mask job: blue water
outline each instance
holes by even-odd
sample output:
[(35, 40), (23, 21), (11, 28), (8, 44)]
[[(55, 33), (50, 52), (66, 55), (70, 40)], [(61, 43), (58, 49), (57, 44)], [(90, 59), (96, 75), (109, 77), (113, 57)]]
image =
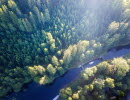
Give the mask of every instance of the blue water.
[(127, 92), (124, 98), (122, 99), (125, 100), (130, 100), (130, 90), (128, 91)]
[[(26, 91), (22, 91), (17, 93), (13, 93), (9, 96), (4, 99), (6, 100), (12, 100), (12, 98), (16, 98), (16, 100), (53, 100), (53, 98), (55, 98), (59, 93), (60, 89), (64, 88), (67, 85), (71, 82), (75, 80), (78, 76), (82, 70), (81, 68), (74, 68), (70, 70), (65, 74), (65, 75), (58, 78), (52, 83), (54, 84), (48, 85), (40, 85), (34, 82), (30, 83), (27, 88)], [(97, 59), (93, 61), (93, 64), (89, 64), (89, 63), (83, 66), (86, 67), (91, 67), (96, 65), (104, 60), (112, 59), (117, 57), (121, 57), (125, 55), (126, 54), (130, 53), (130, 46), (126, 46), (128, 47), (118, 48), (112, 49), (103, 57), (102, 58), (104, 59)]]

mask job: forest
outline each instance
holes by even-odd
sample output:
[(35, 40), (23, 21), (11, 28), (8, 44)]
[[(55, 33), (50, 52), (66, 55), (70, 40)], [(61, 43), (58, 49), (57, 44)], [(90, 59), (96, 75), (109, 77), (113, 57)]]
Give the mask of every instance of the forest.
[[(53, 82), (53, 80), (62, 75), (70, 69), (77, 67), (82, 64), (88, 62), (92, 60), (100, 57), (107, 53), (108, 50), (114, 47), (119, 46), (130, 44), (130, 0), (65, 0), (0, 0), (0, 99), (2, 99), (10, 93), (22, 91), (25, 85), (33, 81), (39, 84), (44, 85)], [(79, 77), (76, 82), (71, 83), (68, 87), (65, 88), (60, 91), (60, 95), (61, 99), (66, 100), (86, 100), (86, 96), (88, 100), (95, 100), (96, 97), (100, 100), (105, 100), (110, 96), (109, 90), (114, 92), (118, 96), (124, 96), (126, 90), (130, 88), (130, 81), (128, 78), (130, 74), (129, 72), (130, 68), (130, 57), (124, 58), (116, 58), (112, 60), (103, 62), (94, 67), (85, 69)], [(108, 91), (106, 96), (104, 91), (104, 87)]]
[[(130, 89), (130, 70), (130, 54), (129, 56), (124, 59), (125, 58), (114, 58), (114, 59), (109, 61), (105, 61), (100, 63), (96, 66), (90, 67), (92, 68), (87, 68), (82, 72), (81, 73), (77, 80), (70, 84), (65, 88), (60, 91), (60, 95), (62, 99), (60, 100), (125, 100), (120, 98), (125, 95), (125, 92), (129, 89)], [(115, 97), (115, 99), (111, 99), (114, 97)], [(112, 95), (114, 94), (115, 96)]]

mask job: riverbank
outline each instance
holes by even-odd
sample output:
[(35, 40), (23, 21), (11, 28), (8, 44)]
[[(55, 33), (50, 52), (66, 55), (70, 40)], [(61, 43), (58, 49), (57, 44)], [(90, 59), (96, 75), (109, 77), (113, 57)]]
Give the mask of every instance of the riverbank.
[[(53, 98), (57, 95), (59, 94), (60, 89), (61, 89), (65, 87), (70, 83), (74, 81), (78, 76), (80, 73), (81, 69), (79, 68), (75, 68), (71, 69), (64, 74), (63, 76), (59, 77), (56, 79), (55, 80), (52, 84), (48, 85), (40, 85), (36, 83), (32, 82), (34, 83), (29, 84), (29, 86), (28, 86), (26, 91), (22, 91), (18, 93), (14, 93), (8, 97), (4, 99), (7, 100), (12, 100), (12, 98), (17, 98), (19, 100), (30, 100), (28, 99), (33, 100), (39, 99), (37, 100), (42, 100), (42, 98), (45, 98), (47, 100), (52, 100), (52, 98)], [(118, 56), (119, 57), (124, 55), (128, 53), (130, 53), (130, 49), (123, 49), (125, 48), (127, 47), (125, 47), (121, 50), (117, 51), (116, 50), (114, 51), (112, 50), (111, 52), (107, 52), (109, 53), (105, 55), (109, 57), (102, 57), (105, 58), (111, 58), (112, 55), (112, 57), (116, 56), (116, 57)], [(89, 67), (94, 66), (101, 62), (101, 60), (96, 60), (92, 65), (86, 64), (88, 65), (84, 65), (84, 67)], [(111, 56), (109, 55), (110, 53), (111, 55)]]
[[(129, 71), (129, 60), (123, 58), (119, 56), (117, 56), (121, 58), (115, 58), (104, 62), (104, 61), (96, 66), (90, 67), (92, 68), (87, 68), (83, 71), (82, 71), (80, 76), (74, 81), (66, 86), (66, 87), (62, 89), (60, 93), (61, 95), (61, 97), (63, 100), (67, 98), (73, 98), (73, 99), (77, 98), (77, 100), (79, 100), (84, 97), (84, 100), (88, 99), (88, 100), (96, 100), (94, 99), (98, 98), (98, 100), (105, 100), (105, 98), (110, 98), (109, 99), (109, 100), (113, 98), (113, 100), (121, 100), (121, 99), (124, 95), (125, 91), (129, 88), (129, 83), (127, 83), (130, 76)], [(70, 93), (72, 94), (68, 95), (66, 91), (71, 91)], [(113, 54), (113, 56), (116, 56), (116, 54)], [(126, 52), (125, 50), (124, 52)], [(120, 53), (119, 51), (118, 53)], [(89, 99), (87, 98), (91, 98)], [(107, 97), (106, 96), (107, 94)]]

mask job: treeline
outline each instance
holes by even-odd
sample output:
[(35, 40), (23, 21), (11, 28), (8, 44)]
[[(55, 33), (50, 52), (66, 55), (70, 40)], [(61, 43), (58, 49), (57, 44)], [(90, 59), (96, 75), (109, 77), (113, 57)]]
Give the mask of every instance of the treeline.
[(90, 67), (92, 68), (87, 68), (83, 71), (82, 71), (80, 76), (79, 76), (77, 80), (72, 83), (65, 88), (60, 91), (60, 94), (61, 100), (109, 100), (113, 98), (118, 99), (124, 96), (126, 91), (129, 89), (130, 89), (130, 78), (129, 80), (130, 74), (130, 59), (126, 58), (128, 59), (118, 58), (116, 58), (110, 61), (105, 61), (100, 63), (96, 66)]
[[(1, 73), (0, 82), (1, 80), (0, 87), (1, 91), (0, 92), (0, 96), (3, 96), (12, 91), (16, 92), (20, 91), (22, 87), (24, 84), (29, 82), (33, 80), (34, 81), (40, 84), (44, 85), (44, 84), (52, 82), (55, 78), (65, 73), (69, 68), (74, 67), (78, 67), (76, 66), (72, 66), (72, 63), (79, 62), (76, 64), (80, 64), (87, 60), (92, 59), (95, 57), (94, 54), (98, 56), (97, 54), (101, 54), (96, 52), (99, 52), (101, 48), (101, 44), (100, 43), (90, 42), (85, 40), (83, 41), (78, 42), (78, 44), (72, 45), (70, 46), (64, 51), (63, 56), (61, 59), (59, 59), (55, 56), (53, 56), (52, 55), (50, 63), (48, 60), (49, 65), (41, 65), (27, 66), (23, 68), (19, 67), (18, 67), (11, 69), (5, 69), (5, 72), (3, 73)], [(60, 50), (59, 52), (58, 50), (57, 56), (60, 56), (61, 54)], [(50, 52), (46, 51), (47, 54)]]
[[(64, 74), (65, 71), (72, 67), (76, 67), (71, 65), (77, 61), (78, 63), (76, 64), (80, 64), (90, 59), (94, 59), (95, 55), (98, 56), (99, 56), (100, 53), (98, 53), (102, 48), (100, 43), (96, 43), (91, 41), (90, 42), (85, 40), (83, 41), (81, 41), (76, 44), (69, 46), (68, 49), (65, 50), (63, 54), (63, 58), (59, 60), (57, 60), (59, 59), (55, 56), (52, 57), (50, 62), (53, 62), (49, 64), (44, 66), (38, 65), (31, 66), (27, 66), (24, 68), (18, 67), (11, 69), (5, 69), (5, 72), (1, 74), (1, 78), (0, 79), (1, 83), (1, 87), (0, 96), (4, 96), (5, 95), (9, 92), (13, 91), (16, 92), (20, 91), (22, 87), (24, 84), (29, 82), (33, 80), (34, 81), (38, 83), (43, 85), (44, 84), (52, 82), (55, 78), (63, 74)], [(61, 52), (58, 52), (59, 57), (61, 54)]]
[[(5, 96), (9, 92), (14, 91), (18, 92), (24, 84), (32, 80), (33, 80), (42, 84), (49, 83), (55, 78), (61, 75), (71, 67), (78, 67), (71, 65), (76, 63), (79, 64), (83, 63), (100, 56), (104, 54), (107, 50), (111, 48), (122, 44), (129, 43), (129, 31), (130, 23), (129, 19), (130, 17), (129, 13), (130, 11), (129, 9), (130, 1), (122, 0), (110, 0), (108, 1), (102, 0), (99, 3), (98, 0), (93, 0), (93, 3), (89, 0), (72, 0), (74, 1), (66, 0), (19, 0), (1, 0), (0, 3), (0, 65), (0, 97)], [(18, 70), (19, 74), (14, 72)], [(17, 89), (13, 87), (19, 88)], [(16, 83), (16, 85), (13, 84)]]

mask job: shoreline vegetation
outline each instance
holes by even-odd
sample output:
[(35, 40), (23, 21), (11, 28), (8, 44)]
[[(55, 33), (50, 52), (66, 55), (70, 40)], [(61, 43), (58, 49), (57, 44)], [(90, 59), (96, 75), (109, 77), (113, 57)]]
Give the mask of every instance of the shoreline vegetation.
[(33, 81), (42, 85), (53, 82), (51, 81), (64, 74), (68, 70), (76, 65), (80, 65), (85, 62), (96, 58), (101, 57), (111, 48), (129, 43), (130, 43), (130, 0), (100, 0), (100, 2), (97, 0), (55, 0), (7, 0), (0, 0), (0, 77), (0, 100), (7, 96), (8, 93), (13, 92), (18, 92), (22, 90), (24, 84), (28, 83)]
[[(45, 84), (44, 85), (48, 86), (49, 85), (53, 85), (53, 84), (55, 81), (56, 80), (61, 77), (62, 77), (70, 70), (74, 68), (78, 68), (77, 67), (73, 67), (69, 69), (63, 74), (64, 75), (59, 76), (53, 80), (52, 81), (52, 82)], [(110, 52), (108, 51), (115, 49), (113, 50), (125, 48), (130, 46), (130, 44), (126, 44), (128, 45), (123, 45), (115, 47), (112, 48), (107, 51)], [(79, 80), (79, 82), (81, 81), (80, 78), (77, 77), (74, 81), (67, 85), (67, 86), (72, 87), (70, 86), (75, 86), (78, 82), (75, 82)], [(88, 64), (93, 61), (98, 59), (102, 59), (102, 61), (107, 61), (105, 60), (101, 57), (100, 58), (96, 58), (87, 62), (83, 64), (80, 64), (83, 66)], [(29, 83), (24, 84), (22, 88), (24, 88), (20, 91), (24, 91), (24, 89), (28, 89), (26, 87), (31, 83), (34, 81), (30, 81)], [(10, 93), (7, 95), (8, 96), (14, 92)], [(86, 69), (85, 67), (84, 71)], [(78, 66), (80, 65), (78, 65), (76, 64)], [(74, 64), (74, 65), (75, 65), (75, 64)]]
[(118, 100), (116, 99), (122, 100), (126, 94), (130, 89), (129, 79), (130, 75), (130, 54), (126, 54), (124, 58), (120, 58), (122, 57), (111, 59), (112, 60), (103, 61), (97, 65), (89, 68), (84, 68), (86, 69), (82, 71), (76, 80), (67, 85), (65, 88), (61, 89), (60, 94), (60, 99), (63, 100), (96, 100)]

